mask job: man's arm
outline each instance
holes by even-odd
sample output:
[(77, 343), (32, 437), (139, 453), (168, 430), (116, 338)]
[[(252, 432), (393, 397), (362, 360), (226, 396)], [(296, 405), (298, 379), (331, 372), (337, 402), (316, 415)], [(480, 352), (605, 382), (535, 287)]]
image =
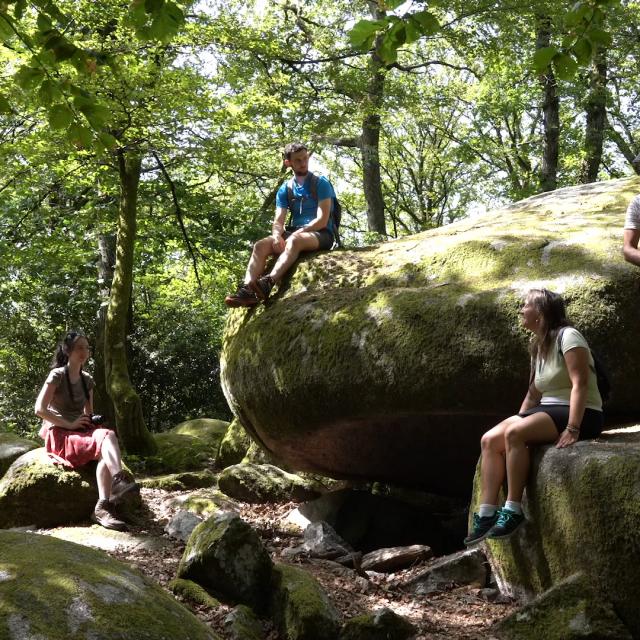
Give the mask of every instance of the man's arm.
[(640, 237), (640, 230), (636, 229), (624, 229), (623, 253), (625, 260), (640, 267), (640, 251), (638, 248)]
[(319, 201), (318, 206), (317, 215), (315, 219), (311, 221), (296, 231), (295, 233), (298, 233), (312, 231), (318, 231), (327, 227), (331, 210), (332, 198), (330, 197)]

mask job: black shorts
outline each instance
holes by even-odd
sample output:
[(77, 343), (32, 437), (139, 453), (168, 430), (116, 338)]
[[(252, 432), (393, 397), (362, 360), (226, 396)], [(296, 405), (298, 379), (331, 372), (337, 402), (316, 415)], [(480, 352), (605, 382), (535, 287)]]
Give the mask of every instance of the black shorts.
[[(334, 241), (334, 237), (332, 232), (327, 227), (318, 231), (310, 231), (306, 232), (314, 235), (318, 239), (319, 245), (319, 250), (329, 250), (333, 247)], [(281, 237), (285, 240), (295, 231), (301, 227), (287, 226)]]
[[(541, 404), (517, 415), (524, 417), (542, 412), (545, 413), (551, 417), (559, 434), (565, 430), (569, 417), (569, 405), (547, 404)], [(603, 428), (603, 412), (594, 409), (586, 408), (580, 428), (579, 440), (591, 439), (599, 436)]]

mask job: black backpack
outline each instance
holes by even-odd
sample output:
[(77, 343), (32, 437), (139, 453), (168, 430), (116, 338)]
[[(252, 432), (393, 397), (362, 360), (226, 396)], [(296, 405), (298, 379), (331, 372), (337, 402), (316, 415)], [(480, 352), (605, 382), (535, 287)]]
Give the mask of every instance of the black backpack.
[[(609, 377), (605, 367), (602, 361), (596, 353), (591, 348), (590, 350), (594, 362), (594, 366), (590, 367), (596, 376), (597, 386), (603, 402), (605, 403), (610, 399), (611, 393), (611, 385)], [(557, 335), (559, 355), (564, 358), (561, 347), (562, 345), (562, 336), (567, 326), (560, 328)]]
[[(333, 209), (330, 215), (333, 221), (335, 246), (341, 246), (341, 241), (339, 233), (339, 229), (341, 222), (342, 207), (336, 195), (333, 195)], [(292, 215), (294, 209), (296, 198), (293, 191), (293, 184), (294, 176), (287, 183), (287, 193), (288, 207)], [(310, 189), (311, 198), (318, 203), (317, 193), (319, 176), (309, 171)]]

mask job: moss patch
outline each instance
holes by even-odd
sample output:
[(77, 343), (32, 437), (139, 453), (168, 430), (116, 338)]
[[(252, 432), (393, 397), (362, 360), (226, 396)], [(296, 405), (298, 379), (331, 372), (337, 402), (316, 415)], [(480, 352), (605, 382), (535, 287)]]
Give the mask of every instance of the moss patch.
[(274, 566), (271, 607), (273, 618), (282, 636), (290, 640), (334, 640), (338, 637), (339, 627), (339, 618), (337, 612), (316, 580), (303, 570), (296, 567), (281, 564)]
[(220, 445), (217, 461), (217, 466), (223, 469), (229, 466), (240, 463), (246, 454), (251, 444), (251, 439), (238, 419), (236, 418), (230, 424)]
[(33, 534), (0, 532), (0, 638), (46, 638), (50, 640), (77, 640), (118, 638), (122, 640), (157, 640), (161, 638), (192, 640), (214, 640), (218, 637), (191, 613), (164, 593), (161, 588), (136, 571), (98, 551), (71, 543)]
[(216, 452), (207, 441), (195, 436), (170, 432), (152, 434), (158, 448), (157, 455), (145, 459), (146, 470), (153, 474), (167, 474), (188, 471), (200, 470), (214, 463)]
[(197, 604), (214, 609), (220, 606), (220, 602), (212, 596), (202, 587), (193, 581), (178, 578), (169, 582), (168, 587), (173, 593), (181, 597), (185, 600), (192, 603)]
[(314, 499), (319, 495), (316, 484), (308, 481), (294, 474), (290, 474), (270, 464), (258, 464), (244, 463), (226, 468), (219, 476), (218, 483), (220, 490), (230, 497), (246, 502), (255, 503), (297, 501), (302, 501)]
[(152, 477), (138, 479), (139, 484), (146, 488), (150, 488), (161, 489), (167, 491), (181, 491), (191, 489), (206, 487), (210, 487), (216, 484), (216, 476), (210, 470), (206, 469), (201, 471), (195, 471)]

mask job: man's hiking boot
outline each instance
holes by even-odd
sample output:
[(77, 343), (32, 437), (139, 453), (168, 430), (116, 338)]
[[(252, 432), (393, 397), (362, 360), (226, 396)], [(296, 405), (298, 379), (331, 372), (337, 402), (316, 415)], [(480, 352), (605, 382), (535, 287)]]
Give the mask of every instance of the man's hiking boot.
[(116, 518), (111, 511), (111, 505), (109, 501), (105, 499), (98, 500), (98, 502), (90, 519), (105, 528), (114, 530), (123, 531), (127, 531), (127, 525), (122, 521)]
[(520, 514), (505, 508), (503, 508), (498, 511), (498, 517), (496, 523), (487, 534), (487, 539), (506, 539), (512, 536), (520, 526), (524, 523), (525, 519), (524, 514)]
[(114, 504), (118, 503), (124, 496), (134, 491), (139, 491), (139, 486), (133, 479), (129, 473), (124, 470), (122, 470), (115, 474), (112, 479), (112, 483), (110, 501)]
[(272, 277), (267, 275), (268, 276), (263, 276), (256, 281), (252, 281), (248, 284), (251, 290), (259, 300), (266, 301), (269, 297), (271, 291), (275, 284), (275, 282)]
[(230, 307), (251, 307), (257, 305), (260, 301), (254, 292), (249, 287), (249, 285), (244, 284), (239, 286), (236, 292), (225, 297), (225, 304)]
[(478, 543), (484, 539), (492, 528), (496, 523), (498, 519), (499, 509), (493, 515), (481, 517), (478, 513), (473, 513), (473, 524), (472, 529), (468, 536), (464, 540), (464, 544), (467, 546), (471, 546)]

